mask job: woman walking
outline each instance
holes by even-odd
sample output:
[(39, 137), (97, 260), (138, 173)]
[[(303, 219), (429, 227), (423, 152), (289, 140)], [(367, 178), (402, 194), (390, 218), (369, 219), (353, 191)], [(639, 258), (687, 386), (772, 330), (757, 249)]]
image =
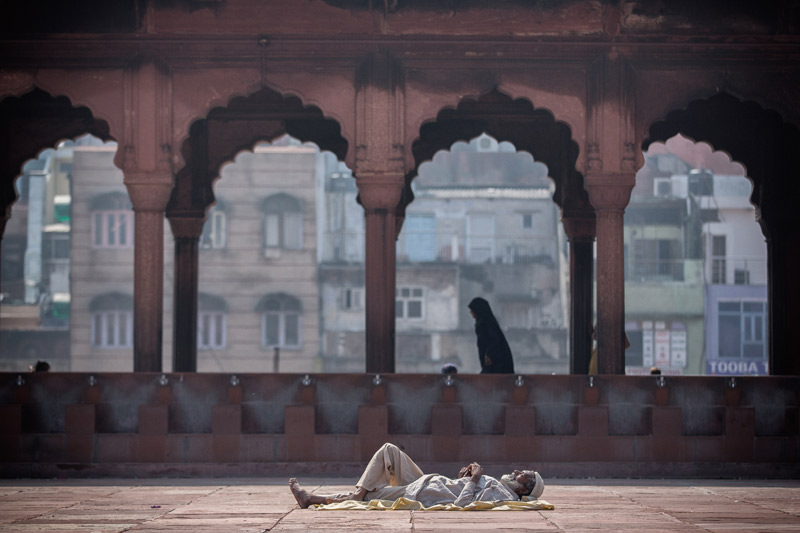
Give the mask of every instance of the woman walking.
[(469, 303), (468, 307), (475, 320), (475, 329), (476, 333), (479, 359), (481, 366), (481, 373), (492, 374), (509, 374), (514, 373), (513, 357), (507, 341), (487, 301), (480, 297), (476, 297)]

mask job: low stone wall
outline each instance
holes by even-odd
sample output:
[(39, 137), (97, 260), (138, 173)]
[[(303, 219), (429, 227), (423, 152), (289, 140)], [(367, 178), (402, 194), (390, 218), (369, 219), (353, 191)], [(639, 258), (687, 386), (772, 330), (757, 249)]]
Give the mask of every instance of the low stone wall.
[(4, 476), (224, 476), (302, 474), (355, 475), (377, 447), (388, 440), (401, 446), (425, 468), (445, 471), (475, 460), (500, 469), (522, 465), (561, 477), (800, 477), (800, 377), (722, 377), (586, 376), (527, 375), (507, 376), (458, 375), (449, 385), (441, 375), (410, 375), (324, 374), (307, 376), (291, 374), (89, 374), (67, 373), (29, 374), (0, 373), (0, 474)]

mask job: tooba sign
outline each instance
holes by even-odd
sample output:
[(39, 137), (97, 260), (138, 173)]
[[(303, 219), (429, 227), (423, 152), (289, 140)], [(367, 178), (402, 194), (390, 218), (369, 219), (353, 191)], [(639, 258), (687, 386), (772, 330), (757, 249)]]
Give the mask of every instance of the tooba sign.
[(738, 360), (734, 361), (716, 360), (707, 361), (707, 374), (716, 375), (768, 375), (768, 366), (766, 362), (762, 361), (750, 361)]

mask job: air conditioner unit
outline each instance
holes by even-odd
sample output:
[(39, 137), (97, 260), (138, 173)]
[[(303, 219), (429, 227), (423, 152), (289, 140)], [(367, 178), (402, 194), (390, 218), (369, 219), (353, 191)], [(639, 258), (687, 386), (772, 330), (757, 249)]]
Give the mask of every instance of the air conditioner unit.
[(654, 178), (654, 189), (653, 194), (657, 197), (669, 197), (673, 196), (673, 191), (672, 182), (671, 178)]

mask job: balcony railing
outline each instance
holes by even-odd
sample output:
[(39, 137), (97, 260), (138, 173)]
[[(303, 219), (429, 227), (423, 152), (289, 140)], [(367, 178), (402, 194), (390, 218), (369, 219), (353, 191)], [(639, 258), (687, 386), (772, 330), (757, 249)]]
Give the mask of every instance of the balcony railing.
[(672, 260), (641, 260), (627, 259), (625, 262), (625, 281), (655, 282), (668, 281), (685, 281), (685, 264), (686, 260), (682, 259)]
[[(468, 236), (446, 233), (403, 232), (397, 242), (396, 254), (398, 263), (456, 263), (479, 264), (529, 264), (537, 262), (553, 262), (558, 252), (558, 243), (555, 237), (521, 238), (514, 236)], [(364, 261), (364, 233), (327, 233), (323, 235), (321, 262), (335, 262), (358, 263)]]
[(766, 256), (716, 256), (711, 258), (709, 277), (708, 281), (712, 284), (727, 285), (765, 285), (767, 282), (767, 260)]
[(727, 256), (714, 258), (706, 265), (705, 275), (703, 275), (703, 259), (644, 260), (627, 258), (625, 262), (625, 281), (630, 282), (674, 282), (720, 284), (757, 285), (767, 284), (766, 257), (735, 257)]
[(479, 236), (468, 236), (446, 233), (403, 232), (397, 244), (397, 263), (418, 263), (422, 262), (488, 264), (529, 264), (537, 262), (553, 262), (558, 251), (556, 237), (524, 238), (511, 235)]

